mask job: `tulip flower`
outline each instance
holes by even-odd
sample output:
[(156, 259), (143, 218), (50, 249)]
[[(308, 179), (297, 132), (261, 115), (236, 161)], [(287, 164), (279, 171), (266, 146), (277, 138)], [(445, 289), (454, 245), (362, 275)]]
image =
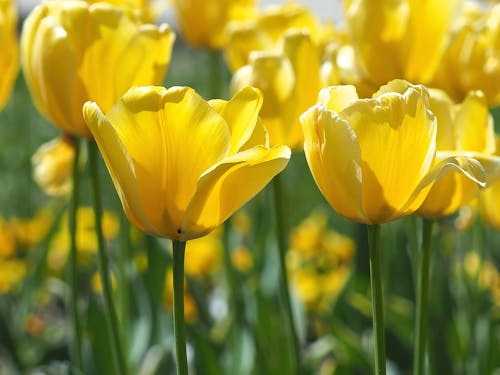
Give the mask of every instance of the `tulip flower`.
[(225, 30), (229, 22), (239, 20), (244, 20), (254, 15), (255, 9), (255, 0), (174, 0), (174, 4), (180, 26), (181, 34), (185, 41), (194, 46), (211, 50), (219, 50), (223, 48), (226, 43), (227, 36)]
[(42, 145), (32, 157), (33, 173), (33, 177), (35, 181), (42, 189), (46, 194), (55, 196), (68, 194), (72, 188), (71, 171), (73, 166), (75, 153), (72, 140), (66, 137), (62, 137), (50, 141)]
[(378, 86), (392, 79), (403, 78), (409, 81), (426, 84), (430, 82), (434, 75), (448, 40), (448, 32), (461, 3), (461, 0), (431, 1), (393, 0), (374, 1), (366, 0), (344, 1), (345, 16), (348, 29), (357, 58), (368, 80)]
[(84, 107), (84, 117), (103, 155), (129, 220), (142, 231), (158, 236), (183, 241), (203, 236), (213, 230), (256, 194), (278, 173), (287, 165), (291, 151), (286, 146), (267, 147), (265, 134), (257, 114), (262, 104), (261, 94), (253, 88), (246, 88), (239, 92), (228, 102), (221, 100), (206, 102), (190, 88), (175, 87), (168, 90), (160, 87), (140, 87), (129, 90), (106, 116), (96, 103), (86, 103)]
[(470, 90), (480, 90), (484, 92), (490, 106), (500, 105), (500, 46), (498, 42), (500, 33), (500, 4), (496, 4), (487, 10), (481, 9), (478, 5), (465, 7), (454, 28), (451, 41), (448, 47), (432, 84), (445, 90), (455, 100), (463, 100)]
[(0, 81), (0, 111), (3, 109), (11, 93), (18, 73), (19, 67), (17, 32), (17, 13), (14, 0), (0, 0), (0, 44), (2, 47), (0, 54), (0, 72), (2, 72), (2, 78)]
[(437, 125), (435, 117), (428, 109), (428, 94), (423, 86), (411, 86), (403, 93), (390, 91), (391, 85), (386, 85), (371, 99), (360, 100), (353, 86), (336, 86), (321, 90), (319, 95), (320, 103), (312, 107), (300, 117), (305, 136), (304, 150), (311, 172), (322, 193), (335, 210), (345, 217), (367, 224), (381, 224), (410, 214), (419, 208), (436, 179), (452, 167), (478, 183), (482, 181), (482, 167), (477, 161), (457, 156), (449, 157), (436, 164), (436, 145)]
[(302, 146), (303, 138), (298, 119), (301, 113), (314, 104), (318, 92), (320, 88), (320, 59), (318, 49), (314, 46), (308, 33), (298, 30), (292, 31), (284, 36), (280, 52), (255, 52), (251, 55), (249, 65), (243, 67), (233, 75), (232, 87), (234, 91), (249, 85), (256, 87), (262, 90), (264, 101), (261, 115), (265, 122), (269, 133), (270, 145), (281, 144), (286, 144), (294, 150)]
[(170, 28), (165, 24), (159, 26), (143, 25), (131, 19), (125, 11), (106, 3), (88, 4), (82, 1), (52, 1), (43, 3), (34, 9), (25, 22), (21, 39), (22, 59), (23, 70), (32, 95), (40, 112), (64, 132), (74, 136), (91, 137), (91, 133), (86, 126), (81, 111), (83, 104), (89, 100), (97, 102), (106, 112), (130, 86), (161, 83), (169, 64), (174, 35)]
[(281, 5), (275, 5), (267, 7), (260, 12), (253, 18), (247, 20), (231, 22), (227, 27), (228, 41), (224, 50), (227, 62), (231, 70), (234, 71), (248, 64), (251, 52), (256, 50), (263, 51), (271, 51), (279, 48), (280, 42), (286, 33), (294, 29), (299, 29), (305, 31), (310, 35), (312, 43), (322, 51), (335, 32), (331, 25), (322, 25), (306, 7), (292, 2), (287, 2)]

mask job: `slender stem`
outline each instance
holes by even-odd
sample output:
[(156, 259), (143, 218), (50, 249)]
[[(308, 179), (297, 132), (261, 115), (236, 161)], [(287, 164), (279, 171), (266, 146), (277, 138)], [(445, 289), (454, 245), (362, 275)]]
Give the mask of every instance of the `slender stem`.
[(68, 268), (68, 272), (70, 288), (70, 309), (73, 334), (73, 338), (72, 342), (73, 348), (73, 365), (76, 370), (83, 371), (82, 350), (82, 343), (81, 328), (78, 307), (78, 271), (77, 248), (76, 237), (77, 239), (77, 215), (80, 185), (80, 173), (79, 166), (80, 152), (81, 148), (79, 139), (73, 138), (74, 151), (73, 172), (73, 184), (69, 209), (69, 216), (70, 248)]
[(174, 331), (176, 350), (176, 359), (177, 375), (188, 375), (188, 370), (186, 348), (185, 322), (184, 309), (184, 259), (186, 242), (173, 240), (173, 254), (174, 262), (173, 266), (174, 308)]
[(381, 275), (380, 246), (380, 225), (367, 225), (368, 233), (370, 260), (370, 273), (371, 287), (372, 309), (372, 313), (374, 336), (375, 366), (375, 373), (378, 375), (386, 375), (386, 369), (385, 338), (383, 303), (383, 297)]
[(112, 348), (111, 350), (118, 375), (123, 375), (127, 374), (127, 369), (120, 336), (118, 320), (112, 296), (112, 292), (111, 279), (109, 269), (109, 262), (105, 247), (104, 237), (102, 230), (102, 211), (100, 187), (98, 167), (98, 152), (96, 143), (92, 140), (89, 140), (88, 145), (89, 160), (92, 188), (92, 196), (95, 219), (95, 227), (98, 244), (98, 263), (103, 292), (107, 326), (111, 339)]
[(287, 321), (292, 342), (292, 361), (294, 361), (295, 368), (297, 373), (301, 373), (301, 366), (300, 347), (295, 326), (290, 294), (286, 264), (286, 257), (287, 243), (285, 225), (285, 215), (283, 203), (284, 197), (284, 191), (280, 175), (277, 175), (273, 180), (274, 200), (275, 204), (278, 244), (279, 253), (280, 279), (280, 292), (284, 302), (287, 316)]
[(428, 306), (429, 286), (431, 243), (433, 226), (434, 222), (431, 220), (423, 219), (423, 232), (422, 251), (418, 256), (419, 264), (417, 270), (418, 278), (416, 304), (416, 316), (414, 338), (414, 352), (413, 375), (424, 375), (424, 368), (427, 334)]

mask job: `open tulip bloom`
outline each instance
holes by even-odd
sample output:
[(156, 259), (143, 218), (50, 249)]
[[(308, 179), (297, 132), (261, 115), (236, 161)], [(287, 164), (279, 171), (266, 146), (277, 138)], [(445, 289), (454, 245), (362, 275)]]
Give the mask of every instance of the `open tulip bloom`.
[(428, 91), (422, 86), (406, 84), (406, 89), (402, 92), (394, 91), (405, 82), (397, 81), (384, 86), (370, 99), (359, 99), (354, 86), (334, 86), (322, 90), (319, 95), (319, 104), (312, 107), (300, 117), (304, 133), (304, 151), (313, 176), (319, 188), (332, 207), (343, 216), (369, 225), (370, 268), (372, 291), (375, 361), (376, 373), (385, 374), (385, 350), (382, 288), (380, 270), (380, 224), (411, 214), (419, 208), (435, 182), (452, 170), (459, 172), (477, 184), (484, 186), (484, 169), (478, 161), (465, 155), (449, 155), (438, 158), (436, 150), (437, 122), (429, 107)]
[(184, 241), (202, 236), (213, 230), (256, 194), (278, 173), (287, 165), (291, 151), (285, 146), (267, 147), (267, 136), (258, 116), (262, 101), (261, 93), (250, 87), (241, 90), (229, 101), (218, 100), (206, 102), (193, 89), (185, 87), (175, 87), (168, 89), (157, 87), (137, 87), (129, 90), (108, 114), (104, 115), (96, 104), (87, 102), (84, 107), (84, 117), (102, 153), (129, 220), (143, 231), (157, 236)]

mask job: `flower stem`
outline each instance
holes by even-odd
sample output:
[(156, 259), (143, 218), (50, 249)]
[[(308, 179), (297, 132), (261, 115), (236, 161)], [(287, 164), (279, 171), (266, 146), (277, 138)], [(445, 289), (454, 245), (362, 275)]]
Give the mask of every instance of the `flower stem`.
[(176, 359), (177, 375), (188, 375), (188, 370), (186, 348), (185, 326), (184, 305), (184, 259), (186, 242), (173, 240), (173, 256), (174, 260), (173, 269), (174, 308), (174, 331), (176, 350)]
[(368, 233), (370, 260), (370, 273), (371, 287), (372, 309), (372, 313), (374, 337), (375, 365), (376, 375), (386, 375), (386, 369), (385, 338), (383, 303), (383, 297), (381, 275), (380, 246), (380, 225), (367, 225)]
[(427, 334), (428, 307), (429, 285), (430, 265), (431, 243), (433, 226), (434, 222), (431, 220), (423, 219), (423, 234), (422, 251), (418, 256), (419, 264), (417, 270), (417, 283), (416, 310), (416, 316), (414, 338), (414, 352), (413, 375), (424, 375), (424, 368)]
[(210, 94), (209, 94), (212, 99), (218, 98), (220, 97), (221, 85), (222, 78), (221, 75), (221, 51), (209, 51), (210, 57), (209, 82), (208, 87), (209, 85)]
[(98, 165), (98, 152), (96, 143), (92, 140), (88, 140), (88, 145), (89, 161), (92, 189), (92, 196), (95, 219), (95, 227), (98, 244), (98, 264), (103, 291), (105, 309), (107, 326), (111, 339), (112, 346), (111, 350), (115, 364), (118, 375), (123, 375), (127, 374), (127, 369), (120, 338), (118, 319), (112, 297), (112, 291), (108, 257), (106, 252), (104, 238), (102, 230), (102, 211)]
[(277, 175), (273, 180), (274, 200), (276, 213), (277, 235), (278, 240), (280, 275), (280, 292), (285, 305), (288, 328), (291, 336), (292, 344), (292, 360), (296, 370), (296, 373), (301, 374), (301, 366), (300, 347), (295, 326), (290, 294), (286, 264), (286, 256), (287, 244), (285, 226), (285, 214), (283, 204), (284, 194), (283, 187), (280, 175)]
[(73, 183), (69, 209), (69, 215), (70, 249), (68, 265), (68, 276), (70, 287), (70, 308), (73, 340), (72, 338), (73, 364), (74, 368), (79, 371), (83, 371), (82, 350), (82, 342), (80, 321), (78, 309), (78, 270), (77, 247), (76, 239), (77, 237), (77, 218), (80, 184), (80, 172), (79, 168), (80, 150), (81, 148), (79, 139), (75, 138), (73, 140), (74, 151), (73, 172)]

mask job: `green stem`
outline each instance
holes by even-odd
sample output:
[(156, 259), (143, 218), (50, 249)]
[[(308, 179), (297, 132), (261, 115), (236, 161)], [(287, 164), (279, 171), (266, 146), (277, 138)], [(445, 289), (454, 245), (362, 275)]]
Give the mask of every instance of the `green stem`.
[(92, 140), (88, 140), (88, 146), (89, 160), (92, 188), (92, 196), (95, 219), (95, 227), (98, 244), (98, 264), (103, 291), (104, 303), (106, 314), (106, 320), (112, 346), (111, 350), (118, 375), (123, 375), (127, 374), (127, 369), (120, 338), (118, 319), (112, 296), (112, 290), (108, 256), (105, 249), (105, 244), (102, 229), (102, 211), (100, 187), (98, 167), (98, 151), (96, 143)]
[(386, 375), (386, 369), (385, 338), (383, 303), (383, 297), (381, 275), (380, 246), (380, 225), (367, 225), (368, 233), (370, 260), (370, 273), (371, 287), (372, 309), (372, 313), (374, 337), (375, 365), (376, 375)]
[(283, 202), (284, 198), (284, 190), (282, 185), (281, 176), (277, 175), (273, 180), (274, 200), (275, 204), (277, 232), (279, 254), (280, 278), (280, 292), (285, 305), (288, 328), (291, 336), (292, 344), (292, 360), (297, 373), (301, 373), (301, 366), (300, 347), (295, 326), (290, 294), (286, 263), (286, 258), (287, 244), (285, 222), (285, 215)]
[(423, 235), (422, 250), (418, 257), (419, 262), (417, 270), (418, 278), (416, 304), (416, 316), (414, 338), (414, 352), (413, 375), (419, 375), (424, 374), (427, 334), (429, 283), (431, 252), (431, 243), (433, 226), (434, 222), (431, 220), (423, 219)]
[(78, 138), (73, 139), (74, 150), (73, 173), (73, 186), (70, 200), (69, 213), (70, 251), (68, 262), (68, 275), (70, 287), (70, 309), (73, 339), (72, 341), (73, 367), (79, 371), (83, 371), (82, 350), (82, 343), (81, 328), (78, 307), (78, 266), (77, 245), (76, 241), (77, 235), (77, 215), (80, 185), (80, 176), (79, 163), (81, 146)]
[(185, 322), (184, 309), (184, 259), (186, 242), (173, 240), (173, 278), (174, 300), (174, 331), (176, 350), (176, 359), (177, 375), (188, 375), (188, 370), (186, 348)]

